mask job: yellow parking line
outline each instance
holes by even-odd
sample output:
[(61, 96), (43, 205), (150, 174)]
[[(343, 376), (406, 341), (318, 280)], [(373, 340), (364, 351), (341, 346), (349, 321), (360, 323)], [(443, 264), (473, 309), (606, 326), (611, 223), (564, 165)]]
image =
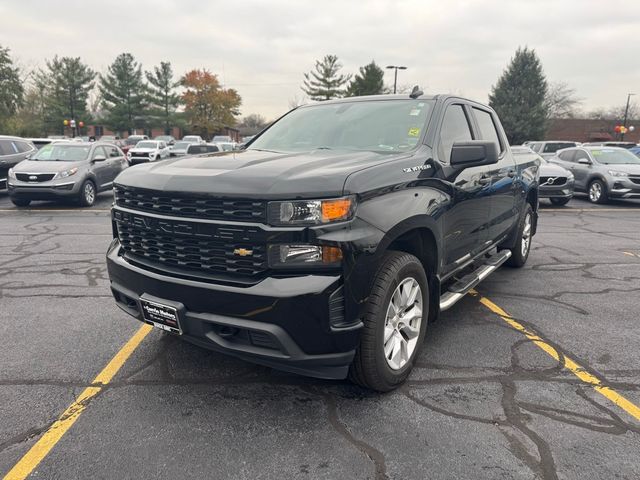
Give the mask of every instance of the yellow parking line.
[[(523, 326), (501, 308), (487, 298), (480, 296), (479, 302), (499, 316), (514, 329), (522, 333), (537, 346), (557, 361), (562, 361), (565, 368), (566, 368), (582, 381), (592, 386), (595, 391), (599, 393), (639, 421), (640, 421), (640, 408), (622, 395), (610, 388), (604, 385), (602, 381), (569, 357), (563, 354), (559, 354), (557, 350), (546, 342), (540, 337)], [(473, 295), (479, 295), (475, 291)]]
[(5, 476), (3, 480), (23, 480), (32, 472), (77, 420), (86, 408), (89, 401), (99, 393), (112, 379), (139, 345), (153, 328), (146, 324), (141, 326), (138, 330), (116, 354), (113, 358), (95, 378), (90, 386), (86, 388), (77, 398), (49, 428), (43, 435)]

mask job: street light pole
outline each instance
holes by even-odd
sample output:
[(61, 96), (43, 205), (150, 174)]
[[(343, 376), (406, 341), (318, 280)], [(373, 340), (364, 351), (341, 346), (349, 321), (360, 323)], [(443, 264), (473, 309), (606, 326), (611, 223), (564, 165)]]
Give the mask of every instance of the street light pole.
[(628, 116), (628, 112), (630, 104), (630, 97), (636, 94), (632, 93), (628, 93), (628, 95), (625, 110), (623, 124), (624, 129), (623, 130), (621, 133), (621, 141), (625, 140), (624, 139), (624, 130), (625, 128), (626, 130)]
[(396, 94), (397, 88), (397, 78), (398, 70), (405, 70), (408, 68), (405, 66), (400, 66), (390, 65), (385, 68), (387, 69), (394, 69), (394, 88), (393, 93)]

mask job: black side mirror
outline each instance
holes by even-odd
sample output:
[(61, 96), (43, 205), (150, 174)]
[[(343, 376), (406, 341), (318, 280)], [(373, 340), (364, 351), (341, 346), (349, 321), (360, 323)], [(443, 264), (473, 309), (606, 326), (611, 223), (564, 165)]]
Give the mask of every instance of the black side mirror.
[(450, 158), (450, 165), (454, 167), (465, 168), (477, 166), (488, 165), (494, 164), (498, 162), (498, 149), (495, 142), (478, 140), (461, 142), (455, 142), (452, 147)]

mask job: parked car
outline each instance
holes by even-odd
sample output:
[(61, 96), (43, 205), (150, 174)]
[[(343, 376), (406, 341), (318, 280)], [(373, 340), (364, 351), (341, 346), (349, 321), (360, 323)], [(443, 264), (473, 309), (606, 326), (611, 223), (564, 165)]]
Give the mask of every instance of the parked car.
[(206, 143), (205, 141), (201, 136), (197, 135), (187, 135), (182, 138), (182, 142), (197, 143), (202, 144)]
[(125, 139), (124, 140), (124, 144), (122, 147), (123, 153), (127, 154), (129, 150), (135, 146), (139, 142), (143, 140), (147, 140), (149, 139), (147, 135), (131, 135)]
[(183, 156), (187, 154), (188, 149), (190, 145), (199, 144), (191, 142), (184, 141), (179, 141), (174, 144), (170, 149), (170, 156), (173, 157)]
[(538, 141), (536, 142), (527, 142), (527, 146), (536, 153), (538, 153), (542, 157), (547, 159), (553, 157), (557, 151), (566, 148), (577, 147), (579, 143), (572, 141)]
[(128, 166), (123, 152), (114, 145), (104, 142), (60, 142), (44, 146), (30, 157), (9, 170), (8, 191), (11, 201), (18, 207), (28, 206), (32, 200), (74, 199), (84, 206), (93, 206), (97, 193), (111, 188), (115, 177)]
[(167, 145), (164, 141), (144, 140), (139, 142), (127, 152), (127, 158), (131, 166), (139, 163), (152, 162), (169, 158), (170, 154), (170, 151)]
[(637, 147), (630, 148), (629, 151), (635, 154), (635, 155), (640, 157), (640, 146), (635, 146)]
[(628, 150), (619, 147), (583, 146), (578, 148), (564, 149), (549, 161), (570, 170), (575, 178), (575, 190), (588, 193), (590, 201), (594, 203), (605, 203), (611, 198), (640, 198), (640, 158)]
[(187, 149), (186, 154), (192, 155), (217, 152), (221, 151), (217, 145), (213, 144), (190, 144)]
[(37, 151), (36, 147), (26, 139), (18, 137), (0, 135), (0, 189), (6, 189), (7, 185), (8, 171), (17, 164)]
[[(157, 165), (141, 165), (122, 173), (115, 182), (114, 239), (107, 252), (108, 272), (115, 301), (121, 309), (136, 318), (201, 346), (273, 367), (323, 378), (349, 378), (369, 388), (383, 392), (397, 387), (408, 377), (429, 323), (504, 263), (518, 268), (526, 264), (537, 223), (538, 191), (538, 161), (512, 154), (497, 115), (490, 107), (452, 95), (424, 96), (415, 89), (411, 95), (390, 95), (332, 100), (296, 108), (271, 125), (247, 149), (231, 154), (168, 160)], [(161, 236), (163, 249), (147, 248)]]
[(526, 146), (512, 146), (511, 150), (514, 155), (523, 155), (532, 156), (540, 162), (540, 168), (539, 172), (540, 176), (539, 183), (539, 199), (549, 199), (552, 204), (558, 206), (564, 206), (570, 201), (574, 193), (574, 175), (568, 170), (558, 165), (549, 162)]
[(220, 151), (232, 151), (237, 149), (235, 143), (229, 142), (214, 142), (214, 144), (218, 147)]
[(117, 141), (122, 140), (119, 136), (111, 135), (103, 135), (99, 140), (103, 142), (115, 143)]
[(26, 138), (24, 139), (28, 141), (31, 143), (38, 149), (42, 148), (44, 145), (48, 145), (55, 141), (57, 141), (56, 140), (49, 138)]
[(212, 138), (212, 143), (221, 143), (219, 142), (226, 143), (234, 143), (231, 137), (227, 135), (217, 135)]
[(166, 144), (170, 146), (175, 144), (175, 140), (176, 141), (174, 137), (170, 135), (160, 135), (162, 136), (157, 136), (153, 139), (157, 141), (162, 141), (166, 143)]

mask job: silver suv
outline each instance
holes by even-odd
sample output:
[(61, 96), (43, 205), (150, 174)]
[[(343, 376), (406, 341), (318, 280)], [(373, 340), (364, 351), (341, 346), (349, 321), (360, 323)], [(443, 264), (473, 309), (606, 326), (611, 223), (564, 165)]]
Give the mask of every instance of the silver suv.
[(8, 192), (12, 202), (19, 207), (28, 206), (32, 200), (50, 200), (66, 198), (76, 200), (83, 206), (93, 206), (98, 192), (112, 188), (114, 179), (128, 164), (122, 151), (114, 145), (100, 142), (66, 142), (64, 143), (54, 143), (43, 147), (26, 160), (22, 161), (8, 172)]
[(584, 146), (576, 148), (570, 148), (559, 151), (553, 158), (547, 159), (551, 163), (555, 163), (571, 171), (575, 178), (575, 190), (588, 193), (590, 201), (594, 203), (606, 203), (609, 198), (640, 198), (640, 158), (623, 148), (595, 146)]

